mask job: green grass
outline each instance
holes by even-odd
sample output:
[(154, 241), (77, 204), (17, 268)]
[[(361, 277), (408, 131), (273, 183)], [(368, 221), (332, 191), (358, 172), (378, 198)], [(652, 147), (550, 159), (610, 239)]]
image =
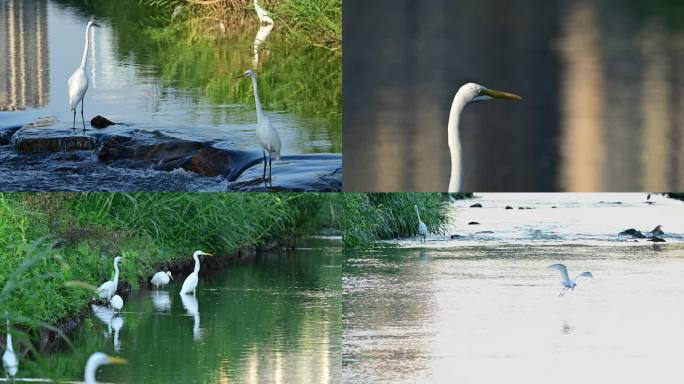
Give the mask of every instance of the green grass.
[[(355, 249), (372, 247), (379, 240), (413, 236), (417, 235), (418, 221), (415, 210), (414, 205), (419, 206), (422, 221), (425, 222), (431, 234), (441, 234), (445, 233), (448, 222), (447, 212), (448, 194), (440, 193), (395, 193), (387, 194), (377, 193), (355, 194), (349, 193), (344, 195), (344, 208), (341, 222), (345, 247)], [(464, 198), (468, 195), (455, 196), (455, 198)]]
[(219, 255), (228, 255), (245, 246), (259, 246), (277, 240), (287, 243), (290, 239), (314, 233), (324, 227), (338, 226), (333, 216), (339, 217), (339, 194), (309, 194), (141, 193), (84, 193), (74, 194), (52, 193), (0, 193), (0, 248), (0, 288), (0, 307), (16, 323), (26, 329), (35, 329), (80, 313), (94, 294), (85, 290), (64, 286), (65, 281), (80, 281), (96, 286), (111, 278), (113, 257), (121, 254), (128, 260), (122, 264), (121, 281), (135, 289), (160, 266), (189, 261), (193, 250), (200, 249)]

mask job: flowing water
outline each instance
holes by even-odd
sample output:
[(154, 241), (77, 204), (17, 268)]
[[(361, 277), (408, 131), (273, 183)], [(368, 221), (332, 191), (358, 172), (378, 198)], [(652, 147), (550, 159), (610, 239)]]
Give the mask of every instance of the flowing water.
[(223, 270), (202, 269), (196, 297), (178, 294), (185, 276), (178, 275), (166, 289), (135, 291), (125, 299), (123, 312), (118, 316), (106, 307), (92, 306), (84, 327), (72, 339), (75, 349), (46, 356), (37, 366), (34, 375), (55, 380), (82, 380), (85, 362), (91, 353), (99, 351), (129, 359), (128, 365), (102, 367), (97, 376), (103, 382), (152, 383), (217, 383), (221, 382), (266, 383), (340, 383), (341, 351), (341, 248), (338, 240), (312, 239), (293, 252), (278, 251), (237, 261)]
[[(681, 306), (684, 299), (684, 203), (655, 196), (653, 205), (645, 204), (646, 194), (600, 195), (510, 195), (484, 194), (476, 200), (485, 208), (467, 208), (476, 201), (461, 201), (451, 206), (452, 221), (450, 231), (464, 236), (455, 240), (442, 236), (431, 236), (424, 248), (415, 239), (394, 241), (396, 248), (347, 253), (343, 276), (343, 377), (346, 382), (365, 383), (490, 383), (494, 382), (533, 383), (615, 382), (626, 383), (679, 383), (684, 316)], [(556, 263), (566, 263), (571, 276), (590, 270), (595, 278), (580, 280), (576, 289), (559, 298), (560, 274), (546, 266)], [(667, 243), (635, 242), (617, 237), (618, 232), (631, 227), (647, 231), (662, 223)], [(481, 225), (467, 226), (470, 221), (479, 221)], [(508, 205), (515, 206), (515, 210), (503, 209)], [(533, 208), (519, 211), (518, 206)]]
[[(131, 130), (158, 131), (168, 136), (211, 143), (214, 147), (238, 150), (260, 150), (255, 136), (256, 118), (251, 81), (235, 78), (249, 68), (258, 68), (259, 90), (264, 109), (280, 133), (283, 155), (337, 154), (337, 167), (341, 167), (341, 58), (324, 50), (287, 43), (282, 25), (260, 28), (255, 15), (249, 14), (234, 26), (213, 22), (198, 23), (170, 18), (167, 10), (158, 11), (139, 6), (139, 1), (128, 0), (114, 8), (109, 1), (29, 0), (9, 0), (0, 3), (0, 107), (26, 109), (18, 112), (0, 112), (0, 128), (23, 124), (45, 117), (52, 119), (51, 129), (69, 134), (73, 118), (67, 103), (67, 79), (80, 63), (84, 46), (85, 26), (92, 15), (102, 27), (91, 30), (92, 41), (87, 68), (90, 83), (85, 99), (86, 126), (92, 116), (102, 115), (115, 122), (127, 124), (106, 128), (108, 134)], [(146, 169), (123, 168), (101, 163), (91, 151), (73, 155), (17, 154), (12, 147), (0, 145), (0, 172), (5, 183), (4, 190), (194, 190), (230, 190), (223, 178), (209, 178), (183, 172), (170, 173)], [(316, 174), (309, 163), (289, 161), (274, 167), (274, 186), (297, 187), (297, 176)], [(324, 77), (310, 75), (311, 71), (327, 73)], [(309, 162), (321, 163), (314, 155)], [(215, 40), (198, 37), (216, 36)]]

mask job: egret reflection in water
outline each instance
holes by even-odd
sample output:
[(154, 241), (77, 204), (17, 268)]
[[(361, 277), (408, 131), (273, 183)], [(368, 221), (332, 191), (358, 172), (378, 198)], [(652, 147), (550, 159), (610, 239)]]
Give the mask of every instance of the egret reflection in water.
[(168, 291), (161, 291), (155, 290), (150, 292), (150, 296), (153, 304), (156, 310), (162, 312), (167, 312), (171, 310), (171, 302), (170, 295)]
[(91, 304), (91, 308), (93, 313), (97, 319), (107, 326), (107, 331), (103, 334), (107, 337), (113, 336), (113, 344), (115, 352), (120, 352), (120, 344), (119, 333), (124, 323), (123, 318), (113, 309), (108, 307)]
[(201, 340), (200, 317), (198, 302), (197, 298), (193, 295), (183, 294), (180, 296), (182, 300), (183, 307), (186, 309), (186, 313), (193, 318), (193, 340), (197, 341)]

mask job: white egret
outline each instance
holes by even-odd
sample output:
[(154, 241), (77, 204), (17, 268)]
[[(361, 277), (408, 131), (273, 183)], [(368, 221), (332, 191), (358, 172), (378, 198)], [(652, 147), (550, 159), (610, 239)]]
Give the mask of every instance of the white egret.
[(4, 370), (9, 378), (13, 380), (18, 370), (19, 364), (18, 359), (13, 349), (12, 340), (12, 336), (10, 330), (9, 320), (7, 320), (7, 328), (6, 349), (2, 357), (2, 362)]
[(114, 260), (114, 268), (115, 272), (114, 279), (106, 282), (101, 285), (97, 290), (97, 292), (100, 298), (108, 300), (116, 293), (118, 286), (119, 271), (118, 264), (124, 258), (117, 256)]
[(449, 192), (463, 192), (463, 168), (462, 149), (460, 139), (459, 123), (462, 112), (467, 105), (473, 102), (496, 99), (523, 100), (520, 96), (513, 94), (489, 89), (483, 86), (473, 83), (469, 83), (462, 86), (456, 94), (453, 101), (450, 113), (448, 128), (448, 141), (451, 154), (451, 174), (449, 186)]
[(184, 282), (180, 291), (181, 295), (191, 293), (195, 296), (196, 288), (198, 283), (200, 266), (199, 256), (212, 256), (211, 254), (198, 250), (193, 253), (193, 257), (195, 261), (194, 271), (186, 278)]
[(246, 70), (243, 75), (239, 76), (240, 78), (245, 77), (251, 77), (253, 86), (253, 90), (257, 115), (257, 126), (256, 133), (259, 143), (263, 149), (264, 161), (264, 179), (266, 179), (266, 169), (267, 161), (266, 154), (268, 154), (269, 178), (272, 173), (272, 159), (280, 160), (281, 144), (279, 134), (269, 119), (263, 111), (258, 94), (258, 89), (256, 77), (252, 70)]
[(91, 355), (87, 361), (85, 369), (85, 376), (84, 378), (85, 384), (96, 384), (95, 374), (99, 366), (109, 364), (127, 364), (127, 360), (122, 358), (115, 357), (109, 356), (101, 352), (96, 352)]
[(83, 124), (83, 128), (85, 131), (85, 123), (83, 113), (83, 105), (84, 97), (88, 87), (89, 81), (86, 71), (87, 57), (90, 43), (89, 34), (90, 28), (94, 26), (99, 27), (99, 25), (92, 20), (87, 23), (85, 38), (85, 46), (80, 66), (73, 73), (68, 80), (68, 93), (70, 110), (73, 110), (73, 124), (72, 129), (75, 129), (76, 109), (79, 103), (81, 104), (81, 113)]
[(254, 0), (254, 5), (256, 12), (261, 24), (273, 24), (274, 22), (272, 18), (270, 17), (268, 12), (259, 5), (257, 0)]
[(161, 271), (154, 274), (151, 280), (151, 282), (157, 289), (161, 286), (165, 286), (165, 285), (169, 284), (170, 280), (173, 279), (171, 272), (169, 271), (163, 272)]
[(114, 295), (110, 300), (110, 307), (118, 312), (120, 312), (123, 307), (123, 299), (118, 295)]
[(419, 224), (418, 227), (418, 231), (419, 235), (421, 238), (421, 242), (426, 242), (426, 239), (428, 232), (426, 224), (421, 220), (418, 207), (415, 204), (415, 208), (418, 219)]
[(578, 279), (584, 277), (593, 278), (592, 272), (584, 272), (578, 275), (572, 280), (569, 277), (567, 269), (565, 265), (561, 264), (554, 264), (547, 267), (553, 269), (560, 271), (563, 280), (561, 282), (562, 288), (558, 296), (564, 296), (568, 289), (572, 290), (576, 287), (576, 283)]

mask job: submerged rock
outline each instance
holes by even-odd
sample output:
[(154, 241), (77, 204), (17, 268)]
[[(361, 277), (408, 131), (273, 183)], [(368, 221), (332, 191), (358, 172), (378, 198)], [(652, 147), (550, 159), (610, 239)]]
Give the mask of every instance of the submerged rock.
[(480, 223), (478, 222), (469, 222), (468, 225), (480, 225)]
[(471, 205), (470, 208), (480, 208), (484, 207), (479, 203), (478, 203)]
[(639, 231), (633, 228), (631, 228), (617, 234), (620, 236), (630, 236), (634, 238), (646, 238), (646, 236), (644, 235)]
[(0, 145), (7, 145), (11, 143), (11, 139), (14, 134), (20, 129), (21, 129), (21, 126), (10, 126), (8, 127), (4, 127), (0, 128)]
[(508, 210), (512, 210), (515, 209), (511, 206), (506, 206), (505, 209)]
[(90, 123), (92, 127), (100, 129), (105, 128), (112, 125), (113, 125), (117, 124), (113, 122), (102, 116), (98, 115), (91, 119)]
[(666, 240), (660, 237), (654, 236), (652, 237), (647, 239), (647, 241), (650, 241), (656, 243), (661, 243), (666, 242)]
[(77, 132), (68, 133), (63, 131), (50, 132), (46, 129), (34, 129), (30, 126), (26, 126), (16, 131), (12, 136), (11, 143), (17, 152), (29, 153), (52, 152), (87, 151), (95, 149), (97, 145), (97, 139), (91, 136), (83, 135)]
[(463, 236), (456, 234), (452, 235), (450, 237), (451, 240), (460, 239), (458, 238), (463, 238)]

